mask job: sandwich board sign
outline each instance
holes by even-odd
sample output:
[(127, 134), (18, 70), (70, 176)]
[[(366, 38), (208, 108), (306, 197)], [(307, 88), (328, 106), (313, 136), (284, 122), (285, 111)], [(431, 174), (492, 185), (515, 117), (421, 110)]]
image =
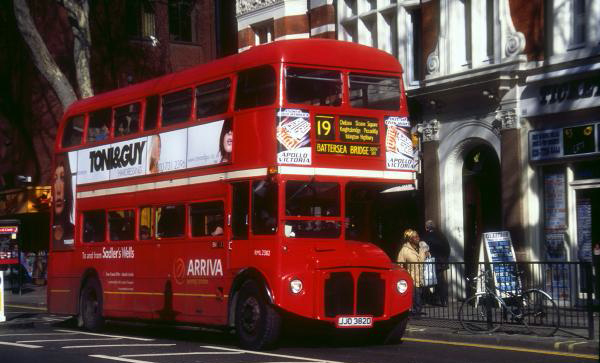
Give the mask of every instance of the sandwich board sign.
[(480, 249), (480, 262), (490, 263), (494, 285), (496, 290), (496, 294), (504, 298), (518, 293), (519, 283), (517, 273), (516, 258), (510, 234), (508, 231), (501, 231), (497, 232), (492, 232), (482, 233), (481, 242), (485, 247)]

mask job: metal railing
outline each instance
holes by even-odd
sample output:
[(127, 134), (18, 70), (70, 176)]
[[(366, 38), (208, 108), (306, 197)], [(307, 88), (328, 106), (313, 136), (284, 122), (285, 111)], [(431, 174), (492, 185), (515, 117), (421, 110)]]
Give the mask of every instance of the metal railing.
[(509, 297), (528, 289), (540, 289), (549, 294), (558, 306), (560, 326), (561, 330), (590, 339), (594, 339), (594, 301), (599, 299), (599, 291), (594, 292), (595, 281), (592, 263), (578, 262), (539, 262), (483, 263), (468, 264), (463, 262), (452, 262), (447, 264), (409, 263), (403, 264), (411, 274), (419, 274), (417, 279), (425, 283), (427, 267), (436, 271), (437, 284), (422, 287), (422, 313), (425, 318), (441, 321), (458, 321), (458, 315), (461, 303), (476, 292), (478, 288), (466, 280), (475, 276), (485, 270), (493, 272), (495, 287), (498, 294), (503, 297)]

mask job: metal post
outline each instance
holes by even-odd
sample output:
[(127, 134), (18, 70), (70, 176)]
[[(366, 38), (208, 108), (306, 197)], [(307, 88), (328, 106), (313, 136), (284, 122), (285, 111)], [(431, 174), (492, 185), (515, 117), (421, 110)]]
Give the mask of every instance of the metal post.
[(588, 335), (589, 339), (593, 340), (595, 338), (594, 319), (593, 315), (594, 309), (593, 293), (594, 289), (594, 282), (592, 274), (592, 264), (584, 261), (583, 265), (585, 270), (586, 286), (587, 303), (588, 325)]
[(0, 322), (2, 322), (6, 321), (6, 318), (4, 312), (4, 272), (0, 270)]

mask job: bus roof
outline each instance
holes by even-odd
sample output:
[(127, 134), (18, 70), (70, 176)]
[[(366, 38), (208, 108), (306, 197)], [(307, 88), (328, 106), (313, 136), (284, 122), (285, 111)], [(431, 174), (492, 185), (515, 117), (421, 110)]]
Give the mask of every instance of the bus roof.
[(322, 66), (339, 67), (349, 69), (401, 73), (402, 69), (396, 58), (389, 54), (378, 49), (354, 43), (327, 39), (296, 39), (278, 41), (250, 48), (249, 50), (188, 69), (108, 92), (82, 100), (74, 102), (65, 112), (65, 117), (125, 103), (152, 95), (178, 89), (205, 80), (215, 79), (245, 69), (267, 64), (288, 63)]

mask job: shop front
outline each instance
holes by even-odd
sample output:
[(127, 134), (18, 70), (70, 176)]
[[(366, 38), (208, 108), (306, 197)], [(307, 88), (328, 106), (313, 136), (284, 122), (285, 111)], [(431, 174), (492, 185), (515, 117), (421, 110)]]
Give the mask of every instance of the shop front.
[[(528, 119), (530, 127), (528, 138), (528, 160), (534, 176), (533, 183), (538, 190), (539, 216), (536, 231), (539, 237), (538, 252), (541, 261), (592, 263), (592, 252), (595, 245), (600, 243), (600, 73), (595, 66), (584, 66), (527, 77), (527, 84), (522, 95), (522, 116)], [(577, 286), (578, 291), (566, 290), (561, 298), (576, 300), (586, 290), (586, 286), (568, 281), (566, 277), (554, 277), (553, 285)]]

